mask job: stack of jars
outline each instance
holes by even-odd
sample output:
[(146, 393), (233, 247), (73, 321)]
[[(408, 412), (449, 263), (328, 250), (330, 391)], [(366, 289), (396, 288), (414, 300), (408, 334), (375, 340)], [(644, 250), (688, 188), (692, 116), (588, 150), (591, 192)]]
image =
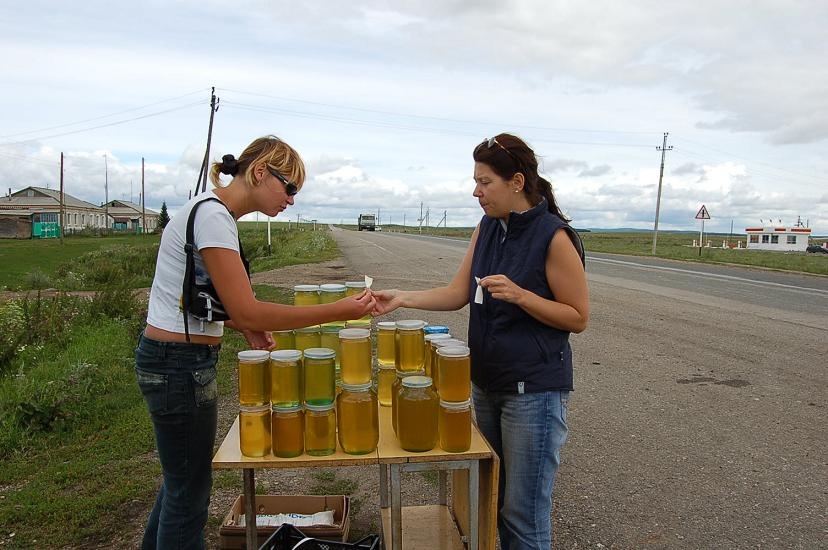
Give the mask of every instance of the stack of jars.
[(439, 399), (439, 417), (438, 424), (440, 447), (446, 452), (464, 452), (469, 449), (471, 440), (471, 393), (469, 348), (458, 341), (445, 340), (436, 340), (436, 376)]
[(269, 370), (269, 355), (268, 351), (248, 350), (238, 353), (239, 389), (240, 450), (245, 456), (258, 457), (265, 456), (271, 452), (270, 424), (271, 416), (271, 394)]

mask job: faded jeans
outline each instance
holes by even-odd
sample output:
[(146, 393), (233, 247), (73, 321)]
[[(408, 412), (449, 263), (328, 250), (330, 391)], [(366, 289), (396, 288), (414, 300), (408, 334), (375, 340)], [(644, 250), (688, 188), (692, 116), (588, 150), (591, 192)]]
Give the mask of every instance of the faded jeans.
[(158, 454), (162, 469), (163, 479), (143, 537), (142, 550), (204, 549), (204, 529), (207, 519), (212, 480), (211, 462), (217, 426), (217, 396), (216, 365), (220, 346), (159, 342), (142, 336), (135, 351), (137, 381), (146, 401), (153, 424)]
[(488, 393), (473, 385), (473, 394), (476, 420), (479, 428), (501, 459), (498, 500), (498, 532), (502, 550), (550, 550), (552, 543), (552, 500), (555, 477), (560, 461), (560, 450), (567, 437), (566, 413), (570, 391), (554, 391), (520, 394)]

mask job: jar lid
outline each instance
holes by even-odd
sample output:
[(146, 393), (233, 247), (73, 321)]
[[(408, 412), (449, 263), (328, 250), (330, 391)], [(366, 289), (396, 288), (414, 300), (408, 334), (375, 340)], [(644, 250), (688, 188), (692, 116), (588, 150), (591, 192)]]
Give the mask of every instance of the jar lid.
[(244, 362), (259, 362), (267, 360), (269, 356), (269, 352), (266, 350), (246, 350), (238, 352), (237, 356), (239, 361)]
[(440, 406), (447, 409), (454, 410), (462, 410), (470, 408), (471, 404), (471, 399), (457, 402), (445, 401), (441, 399), (440, 402)]
[(315, 404), (305, 403), (304, 408), (310, 411), (320, 412), (324, 412), (333, 409), (335, 405), (331, 402), (326, 404)]
[(348, 320), (345, 324), (346, 328), (360, 328), (370, 330), (371, 326), (371, 322), (369, 318), (369, 320), (358, 320)]
[(270, 352), (270, 359), (276, 361), (296, 361), (302, 358), (302, 353), (300, 350), (290, 349), (284, 349), (282, 350), (277, 350)]
[(304, 350), (304, 357), (311, 359), (327, 359), (335, 357), (335, 350), (328, 348), (308, 348)]
[(392, 363), (378, 363), (377, 365), (378, 369), (383, 370), (385, 370), (396, 369), (396, 365)]
[(368, 382), (360, 384), (351, 384), (341, 383), (341, 388), (343, 391), (358, 392), (362, 392), (370, 390), (372, 387), (372, 382)]
[(429, 342), (436, 340), (443, 340), (452, 338), (450, 334), (446, 333), (433, 333), (424, 335), (425, 340)]
[(383, 321), (377, 323), (377, 329), (380, 330), (395, 330), (396, 328), (396, 323), (392, 321)]
[(272, 413), (290, 413), (297, 412), (301, 410), (301, 405), (283, 406), (278, 406), (274, 405), (272, 408)]
[(240, 412), (251, 413), (269, 412), (271, 408), (269, 403), (264, 405), (252, 406), (248, 406), (240, 405)]
[(315, 325), (311, 326), (294, 329), (294, 332), (300, 333), (304, 333), (319, 332), (320, 330), (320, 325)]
[(468, 347), (462, 346), (456, 346), (451, 345), (447, 346), (442, 346), (437, 349), (437, 354), (441, 356), (448, 357), (464, 357), (469, 355), (470, 351)]
[(346, 288), (344, 284), (335, 283), (337, 284), (323, 284), (318, 287), (323, 292), (344, 292)]
[(420, 330), (424, 328), (427, 322), (420, 320), (402, 320), (396, 322), (396, 328), (400, 330)]
[(424, 332), (427, 334), (449, 334), (449, 329), (447, 326), (437, 325), (428, 325), (424, 327)]
[(432, 379), (427, 376), (421, 376), (409, 376), (402, 379), (402, 386), (410, 388), (426, 388), (431, 387), (432, 383)]
[(466, 344), (464, 341), (452, 338), (450, 339), (442, 339), (432, 340), (432, 346), (439, 348), (447, 346), (465, 346)]
[(347, 328), (339, 331), (339, 339), (365, 339), (370, 337), (370, 332), (368, 329), (354, 328)]
[(321, 332), (326, 333), (338, 333), (341, 329), (342, 331), (342, 325), (338, 325), (335, 324), (331, 325), (322, 325), (321, 328)]
[(365, 288), (366, 286), (365, 282), (363, 281), (346, 281), (345, 283), (345, 287), (350, 288)]
[(319, 291), (319, 285), (304, 284), (294, 285), (294, 292), (315, 292)]
[(401, 379), (414, 376), (425, 376), (425, 369), (418, 369), (420, 370), (407, 371), (395, 370), (397, 378)]

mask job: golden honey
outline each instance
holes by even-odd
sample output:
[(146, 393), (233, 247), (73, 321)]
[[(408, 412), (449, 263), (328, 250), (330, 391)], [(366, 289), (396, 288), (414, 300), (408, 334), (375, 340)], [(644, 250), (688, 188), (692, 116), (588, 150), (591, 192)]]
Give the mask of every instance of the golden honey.
[(238, 353), (239, 404), (243, 406), (258, 406), (270, 403), (269, 352), (265, 350), (246, 350)]
[(395, 365), (397, 370), (408, 371), (414, 371), (424, 369), (424, 334), (423, 329), (425, 325), (425, 321), (414, 320), (396, 321), (396, 336)]
[(395, 366), (395, 346), (396, 322), (377, 322), (377, 361), (379, 365), (388, 365)]
[(313, 326), (295, 329), (294, 333), (295, 337), (295, 349), (303, 351), (309, 348), (317, 348), (321, 347), (321, 329), (319, 325), (315, 325)]
[(432, 366), (432, 377), (435, 390), (439, 391), (439, 381), (435, 368), (438, 363), (437, 351), (440, 347), (447, 346), (465, 346), (465, 342), (453, 338), (451, 339), (437, 339), (431, 341), (431, 357), (430, 362)]
[[(364, 281), (346, 281), (345, 284), (347, 297), (360, 294), (365, 291), (366, 285)], [(356, 328), (370, 328), (370, 323), (371, 317), (369, 313), (357, 320), (352, 320), (348, 321), (349, 328), (352, 326)], [(367, 324), (369, 327), (361, 327), (360, 324)], [(358, 323), (357, 321), (362, 321), (362, 323)]]
[(407, 372), (395, 370), (395, 378), (392, 384), (391, 395), (392, 426), (395, 433), (397, 432), (397, 407), (399, 392), (402, 387), (402, 380), (407, 377), (414, 376), (424, 376), (424, 370)]
[(301, 359), (302, 351), (292, 350), (277, 350), (270, 353), (270, 399), (273, 407), (287, 407), (300, 405), (302, 401), (301, 373), (302, 365)]
[(432, 387), (431, 379), (424, 376), (412, 376), (404, 378), (398, 397), (398, 425), (397, 434), (400, 446), (404, 450), (412, 452), (422, 452), (431, 450), (436, 446), (438, 439), (438, 425), (439, 399)]
[(299, 456), (304, 452), (304, 431), (303, 412), (300, 406), (280, 407), (273, 406), (271, 417), (272, 454), (277, 457), (288, 458)]
[(445, 451), (455, 453), (469, 451), (471, 440), (471, 413), (470, 400), (459, 402), (448, 402), (440, 399), (440, 407), (438, 419), (438, 426), (440, 447)]
[(471, 393), (469, 348), (464, 346), (444, 346), (437, 349), (437, 376), (439, 381), (437, 385), (440, 397), (443, 401), (458, 402), (469, 400)]
[(381, 406), (392, 406), (392, 388), (396, 379), (396, 372), (394, 367), (386, 365), (379, 365), (377, 372), (377, 393), (378, 401)]
[[(346, 297), (346, 288), (344, 284), (323, 284), (319, 286), (320, 291), (319, 296), (319, 304), (330, 304)], [(337, 329), (341, 329), (345, 328), (345, 321), (332, 321), (323, 324), (323, 327), (336, 327)]]
[(317, 305), (320, 303), (319, 290), (319, 285), (296, 285), (294, 288), (294, 306), (306, 306)]
[(372, 384), (369, 382), (364, 384), (342, 384), (342, 392), (337, 398), (337, 420), (339, 444), (345, 453), (352, 454), (366, 454), (376, 450), (379, 437), (379, 426), (377, 396), (372, 390)]
[(437, 333), (425, 334), (424, 339), (424, 368), (427, 376), (434, 378), (436, 375), (436, 371), (432, 365), (432, 342), (436, 340), (446, 340), (451, 338), (451, 334), (439, 332), (441, 333)]
[(244, 406), (240, 407), (239, 420), (239, 426), (240, 448), (242, 455), (249, 457), (261, 457), (270, 454), (271, 450), (271, 421), (270, 417), (271, 407), (268, 405), (251, 407)]
[(341, 352), (341, 379), (344, 384), (363, 384), (371, 381), (372, 373), (372, 365), (370, 331), (365, 329), (344, 329), (339, 332), (339, 341)]
[(303, 374), (304, 386), (303, 391), (305, 403), (316, 405), (331, 404), (335, 396), (335, 376), (334, 351), (327, 348), (309, 348), (304, 351)]
[(274, 331), (271, 333), (273, 338), (276, 350), (295, 349), (295, 342), (293, 330), (284, 330), (280, 331)]
[(335, 353), (335, 366), (340, 368), (341, 362), (341, 355), (339, 335), (340, 327), (333, 325), (322, 325), (320, 336), (320, 344), (318, 347), (333, 349)]
[(307, 403), (305, 407), (305, 452), (310, 455), (315, 456), (323, 456), (333, 454), (336, 450), (336, 415), (333, 402), (323, 405), (315, 405)]

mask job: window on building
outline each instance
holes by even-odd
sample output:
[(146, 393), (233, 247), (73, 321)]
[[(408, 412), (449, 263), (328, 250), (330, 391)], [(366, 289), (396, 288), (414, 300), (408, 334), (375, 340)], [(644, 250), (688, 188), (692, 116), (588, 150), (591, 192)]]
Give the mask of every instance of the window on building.
[(762, 235), (762, 243), (766, 243), (765, 244), (769, 243), (769, 235)]
[(78, 225), (78, 215), (76, 212), (74, 215), (74, 225)]
[(82, 218), (81, 216), (82, 222), (81, 222), (85, 227), (86, 223), (86, 219), (85, 214), (82, 214)]
[(756, 235), (754, 234), (749, 236), (750, 239), (750, 243), (759, 243), (759, 235)]
[(797, 236), (795, 235), (788, 235), (787, 238), (787, 244), (796, 244), (797, 238)]
[(771, 235), (771, 244), (778, 244), (779, 242), (779, 235)]

